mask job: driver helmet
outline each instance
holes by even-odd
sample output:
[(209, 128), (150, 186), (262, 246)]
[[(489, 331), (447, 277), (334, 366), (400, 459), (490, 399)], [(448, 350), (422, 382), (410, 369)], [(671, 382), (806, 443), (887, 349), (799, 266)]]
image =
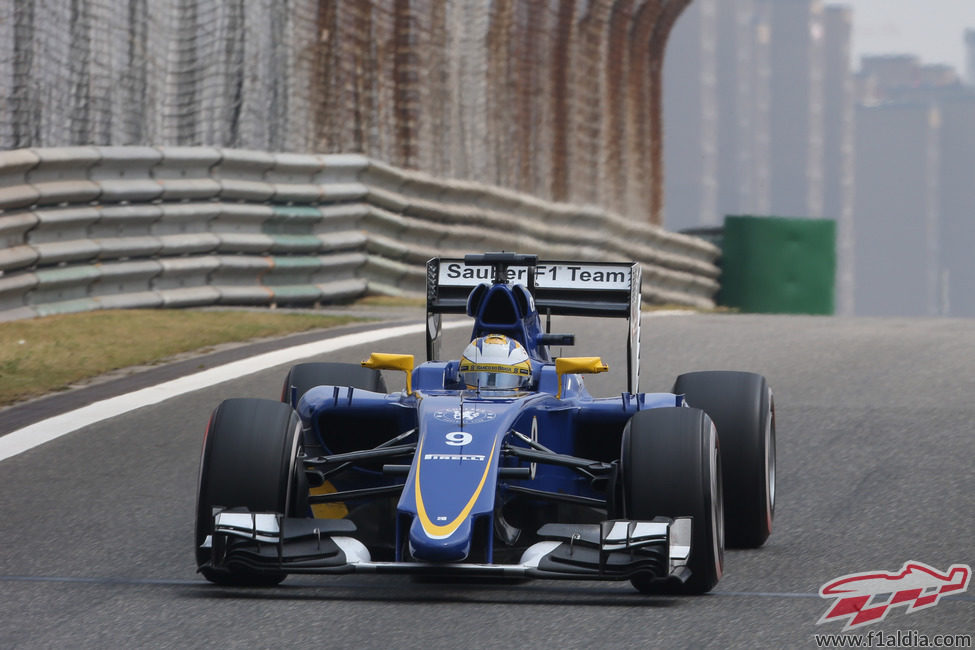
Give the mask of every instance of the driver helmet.
[(527, 387), (531, 381), (532, 369), (528, 354), (523, 345), (510, 337), (499, 334), (490, 334), (473, 340), (465, 350), (459, 366), (460, 379), (469, 387), (484, 390), (513, 390)]

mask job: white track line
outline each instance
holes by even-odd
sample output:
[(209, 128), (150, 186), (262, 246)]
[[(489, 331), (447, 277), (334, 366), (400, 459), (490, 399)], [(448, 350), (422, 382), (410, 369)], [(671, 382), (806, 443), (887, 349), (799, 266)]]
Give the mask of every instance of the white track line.
[[(234, 379), (298, 360), (386, 339), (424, 333), (425, 323), (393, 327), (346, 335), (266, 353), (212, 368), (153, 386), (100, 401), (78, 409), (40, 421), (0, 437), (0, 461), (19, 454), (82, 428), (134, 410)], [(443, 322), (442, 329), (446, 330), (472, 326), (469, 320)]]
[[(298, 360), (390, 338), (424, 333), (425, 323), (381, 329), (346, 335), (266, 353), (213, 368), (160, 384), (97, 402), (82, 408), (43, 420), (0, 437), (0, 462), (77, 430), (131, 411), (227, 381)], [(643, 318), (682, 315), (694, 313), (681, 310), (662, 310), (643, 314)], [(444, 321), (441, 329), (446, 330), (472, 326), (471, 320)]]

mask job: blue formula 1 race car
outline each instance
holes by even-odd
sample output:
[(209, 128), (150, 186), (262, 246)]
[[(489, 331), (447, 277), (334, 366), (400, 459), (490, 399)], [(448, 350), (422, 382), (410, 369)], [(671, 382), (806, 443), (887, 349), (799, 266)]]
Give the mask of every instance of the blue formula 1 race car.
[[(431, 259), (427, 266), (427, 361), (415, 366), (413, 355), (375, 354), (361, 364), (305, 363), (292, 367), (285, 380), (281, 400), (228, 399), (214, 410), (207, 428), (200, 469), (196, 527), (196, 563), (206, 579), (221, 585), (257, 586), (278, 584), (287, 574), (376, 573), (566, 579), (627, 580), (644, 593), (704, 593), (722, 578), (724, 546), (758, 547), (771, 532), (774, 503), (775, 432), (772, 394), (764, 377), (746, 372), (710, 371), (681, 374), (670, 393), (638, 393), (641, 271), (639, 264), (540, 262), (533, 255), (491, 253), (458, 259)], [(627, 318), (627, 391), (613, 398), (593, 398), (584, 387), (583, 375), (608, 369), (599, 357), (552, 357), (551, 346), (573, 345), (575, 336), (544, 331), (540, 314), (578, 315)], [(474, 319), (470, 343), (459, 360), (439, 360), (442, 314), (465, 313)], [(382, 370), (405, 371), (405, 391), (387, 392)]]

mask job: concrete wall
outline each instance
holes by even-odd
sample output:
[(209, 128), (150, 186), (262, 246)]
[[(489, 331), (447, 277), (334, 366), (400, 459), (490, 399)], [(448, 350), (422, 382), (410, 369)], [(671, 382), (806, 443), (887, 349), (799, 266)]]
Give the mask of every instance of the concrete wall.
[(501, 250), (532, 252), (547, 260), (635, 261), (642, 264), (644, 301), (710, 307), (718, 287), (717, 248), (703, 241), (632, 221), (602, 209), (546, 201), (521, 193), (467, 181), (447, 181), (425, 173), (400, 169), (354, 154), (314, 155), (278, 154), (249, 150), (178, 147), (73, 147), (0, 152), (0, 320), (103, 308), (200, 306), (213, 304), (302, 305), (349, 300), (368, 293), (424, 295), (426, 261), (432, 257)]

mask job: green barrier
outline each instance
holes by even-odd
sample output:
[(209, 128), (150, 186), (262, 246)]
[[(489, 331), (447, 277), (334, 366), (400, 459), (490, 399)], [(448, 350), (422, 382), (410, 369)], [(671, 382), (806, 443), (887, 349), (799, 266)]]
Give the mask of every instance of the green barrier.
[(724, 220), (722, 275), (719, 304), (746, 312), (769, 313), (833, 314), (836, 259), (836, 229), (835, 220), (773, 217), (729, 216)]

